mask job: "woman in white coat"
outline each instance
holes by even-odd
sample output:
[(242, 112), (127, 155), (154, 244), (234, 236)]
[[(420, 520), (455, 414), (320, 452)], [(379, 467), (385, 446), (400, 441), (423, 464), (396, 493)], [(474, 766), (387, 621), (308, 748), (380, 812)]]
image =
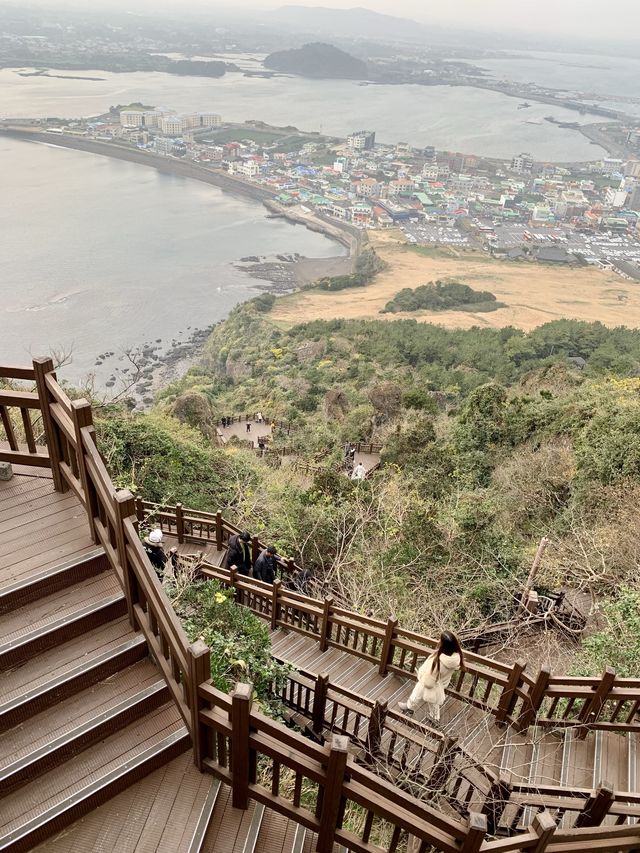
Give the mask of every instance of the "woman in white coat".
[(445, 691), (449, 684), (454, 673), (463, 666), (463, 653), (457, 637), (452, 632), (442, 632), (437, 649), (426, 659), (417, 672), (417, 682), (407, 702), (400, 702), (399, 706), (401, 710), (410, 715), (424, 703), (427, 703), (429, 717), (439, 722), (440, 714), (440, 709), (445, 700)]

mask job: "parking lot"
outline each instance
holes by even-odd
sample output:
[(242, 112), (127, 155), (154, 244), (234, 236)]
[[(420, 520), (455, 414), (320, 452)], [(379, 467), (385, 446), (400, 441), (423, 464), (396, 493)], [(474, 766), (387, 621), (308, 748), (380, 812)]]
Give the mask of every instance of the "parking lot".
[(420, 223), (413, 222), (402, 226), (402, 229), (410, 243), (430, 245), (434, 244), (463, 247), (467, 247), (471, 245), (469, 238), (459, 230), (455, 225), (447, 224), (439, 224), (430, 222)]
[(473, 223), (473, 229), (468, 236), (459, 230), (455, 224), (442, 224), (431, 222), (405, 224), (402, 229), (410, 243), (429, 245), (441, 245), (462, 247), (479, 247), (485, 244), (492, 244), (503, 249), (537, 246), (557, 246), (582, 257), (590, 264), (609, 265), (621, 260), (640, 266), (640, 240), (634, 234), (609, 232), (576, 233), (569, 225), (535, 226), (519, 223), (499, 223), (491, 219), (475, 219)]

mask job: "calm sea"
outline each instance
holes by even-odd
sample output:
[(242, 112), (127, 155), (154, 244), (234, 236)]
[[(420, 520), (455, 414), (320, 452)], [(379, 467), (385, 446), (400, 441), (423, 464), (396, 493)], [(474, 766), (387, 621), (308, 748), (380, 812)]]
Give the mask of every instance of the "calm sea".
[(433, 145), (441, 149), (506, 158), (525, 151), (542, 160), (587, 161), (603, 153), (576, 131), (554, 127), (542, 119), (551, 113), (560, 121), (592, 122), (603, 119), (541, 104), (533, 104), (529, 110), (518, 110), (519, 100), (494, 92), (465, 87), (383, 86), (363, 86), (350, 80), (320, 81), (283, 77), (267, 79), (230, 74), (220, 79), (185, 77), (154, 73), (112, 74), (100, 71), (80, 72), (103, 79), (95, 81), (20, 76), (13, 69), (0, 70), (0, 116), (53, 116), (76, 117), (100, 114), (112, 105), (139, 101), (180, 111), (213, 110), (232, 122), (256, 119), (277, 125), (293, 125), (304, 130), (319, 130), (342, 137), (361, 127), (375, 129), (379, 140), (388, 142), (405, 141), (417, 146)]
[(309, 257), (329, 257), (345, 253), (341, 246), (321, 235), (277, 219), (267, 219), (264, 206), (225, 194), (215, 187), (173, 176), (159, 174), (156, 170), (91, 154), (45, 145), (0, 138), (0, 324), (0, 362), (28, 363), (31, 354), (47, 354), (51, 349), (73, 351), (73, 364), (64, 370), (64, 376), (76, 382), (93, 369), (96, 356), (109, 350), (116, 354), (96, 373), (100, 384), (107, 380), (115, 366), (125, 367), (122, 353), (133, 345), (162, 339), (163, 345), (190, 337), (191, 332), (223, 318), (235, 304), (257, 295), (256, 282), (231, 265), (243, 256), (296, 252)]

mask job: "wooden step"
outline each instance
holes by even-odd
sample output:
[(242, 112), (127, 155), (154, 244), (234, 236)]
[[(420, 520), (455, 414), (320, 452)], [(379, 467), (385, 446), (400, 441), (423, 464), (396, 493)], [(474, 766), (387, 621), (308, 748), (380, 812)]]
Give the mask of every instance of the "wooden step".
[(0, 851), (25, 851), (94, 808), (142, 777), (174, 758), (189, 747), (190, 739), (179, 713), (173, 703), (168, 703), (79, 754), (4, 798), (0, 815)]
[[(133, 691), (124, 689), (117, 679), (110, 679), (109, 690), (119, 689), (109, 702), (106, 697), (100, 697), (100, 705), (78, 716), (70, 722), (65, 720), (74, 713), (78, 713), (90, 698), (101, 692), (91, 688), (88, 696), (80, 694), (32, 719), (16, 733), (12, 730), (6, 733), (3, 741), (12, 741), (10, 753), (0, 758), (0, 798), (48, 771), (168, 701), (169, 695), (168, 687), (163, 679), (159, 680), (157, 671), (152, 674), (156, 681)], [(134, 676), (138, 680), (142, 674), (137, 672)], [(62, 717), (67, 723), (59, 725)]]
[(99, 547), (40, 572), (29, 576), (6, 586), (0, 589), (0, 614), (8, 613), (46, 596), (108, 570), (109, 564), (103, 548)]
[(51, 595), (16, 610), (3, 618), (0, 641), (0, 670), (5, 670), (85, 632), (121, 616), (126, 612), (126, 600), (115, 576), (110, 571), (101, 574), (60, 590)]
[(221, 781), (217, 779), (213, 779), (205, 801), (203, 804), (187, 853), (201, 853), (205, 837), (215, 809), (222, 785)]
[(52, 836), (36, 847), (32, 853), (141, 853), (189, 853), (189, 846), (208, 795), (213, 778), (198, 771), (188, 750), (133, 784), (125, 790)]
[(248, 832), (255, 803), (250, 800), (248, 810), (234, 809), (231, 804), (231, 789), (224, 785), (221, 790), (206, 833), (200, 849), (202, 853), (241, 853)]
[(144, 636), (132, 634), (127, 618), (122, 617), (44, 653), (3, 674), (3, 701), (0, 705), (0, 734), (14, 725), (127, 667), (146, 657), (148, 652)]

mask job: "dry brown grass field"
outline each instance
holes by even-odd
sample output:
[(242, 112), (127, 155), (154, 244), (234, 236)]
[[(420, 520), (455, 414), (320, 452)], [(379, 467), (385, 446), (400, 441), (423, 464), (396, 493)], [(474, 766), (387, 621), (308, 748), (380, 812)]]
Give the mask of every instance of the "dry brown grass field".
[[(370, 243), (389, 266), (367, 287), (334, 292), (315, 290), (300, 292), (277, 300), (271, 314), (272, 319), (281, 327), (318, 319), (387, 319), (412, 318), (422, 322), (432, 322), (451, 328), (468, 328), (474, 326), (501, 327), (509, 325), (528, 330), (550, 321), (562, 318), (601, 322), (608, 326), (640, 327), (640, 284), (625, 280), (616, 274), (590, 268), (564, 268), (541, 264), (497, 261), (480, 252), (434, 249), (417, 250), (405, 244), (398, 232), (371, 232)], [(507, 306), (489, 313), (419, 311), (408, 313), (381, 314), (380, 310), (401, 289), (428, 283), (438, 279), (453, 279), (480, 290), (488, 290)]]

